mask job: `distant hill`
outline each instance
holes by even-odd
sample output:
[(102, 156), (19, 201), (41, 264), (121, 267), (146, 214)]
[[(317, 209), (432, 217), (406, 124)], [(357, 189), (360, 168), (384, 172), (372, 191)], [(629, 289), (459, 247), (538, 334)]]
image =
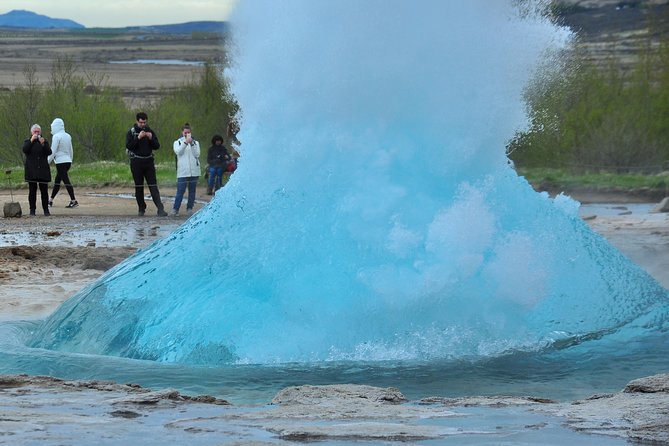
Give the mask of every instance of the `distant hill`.
[(55, 28), (78, 29), (86, 28), (82, 25), (69, 19), (56, 19), (24, 10), (13, 10), (4, 14), (0, 14), (0, 27), (19, 28), (51, 29)]
[(23, 10), (13, 10), (4, 14), (0, 14), (0, 28), (43, 29), (65, 29), (80, 30), (84, 29), (88, 31), (95, 32), (101, 30), (113, 30), (116, 32), (135, 32), (156, 33), (177, 34), (208, 33), (225, 34), (227, 30), (227, 23), (222, 21), (197, 21), (182, 23), (161, 25), (139, 26), (134, 26), (115, 28), (88, 28), (78, 23), (68, 19), (56, 19), (46, 16)]

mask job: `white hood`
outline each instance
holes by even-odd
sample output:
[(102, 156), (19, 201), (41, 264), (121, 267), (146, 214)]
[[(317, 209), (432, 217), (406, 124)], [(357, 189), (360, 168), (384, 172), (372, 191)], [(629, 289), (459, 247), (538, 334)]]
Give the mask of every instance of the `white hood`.
[(60, 118), (55, 118), (51, 124), (51, 132), (53, 136), (51, 145), (52, 153), (48, 158), (48, 163), (54, 162), (57, 164), (69, 162), (70, 164), (73, 159), (72, 137), (69, 134), (65, 132), (64, 121)]
[(55, 118), (51, 124), (51, 134), (55, 134), (57, 133), (65, 130), (64, 123), (64, 121), (60, 118)]

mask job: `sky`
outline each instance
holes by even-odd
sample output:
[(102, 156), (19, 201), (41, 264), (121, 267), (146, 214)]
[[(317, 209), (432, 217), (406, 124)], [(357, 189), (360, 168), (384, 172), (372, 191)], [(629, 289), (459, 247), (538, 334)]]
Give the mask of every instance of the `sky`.
[(81, 24), (88, 28), (95, 27), (116, 27), (157, 25), (210, 20), (219, 21), (227, 19), (235, 4), (236, 0), (106, 0), (64, 0), (60, 1), (48, 0), (0, 0), (0, 15), (15, 9), (30, 11), (53, 18), (69, 19)]

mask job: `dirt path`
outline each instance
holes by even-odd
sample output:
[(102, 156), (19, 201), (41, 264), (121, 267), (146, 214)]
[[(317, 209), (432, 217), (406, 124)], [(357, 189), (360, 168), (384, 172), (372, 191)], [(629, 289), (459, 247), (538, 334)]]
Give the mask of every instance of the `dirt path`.
[[(92, 216), (116, 216), (131, 217), (137, 215), (137, 204), (134, 198), (134, 189), (127, 187), (83, 188), (74, 189), (79, 206), (73, 209), (64, 208), (70, 202), (67, 193), (63, 190), (58, 194), (50, 211), (53, 217)], [(3, 189), (0, 192), (0, 203), (5, 203), (13, 201), (20, 203), (24, 216), (29, 213), (29, 208), (26, 189), (14, 191)], [(160, 187), (161, 198), (167, 210), (171, 209), (176, 191), (175, 187)], [(200, 187), (197, 192), (195, 211), (199, 210), (210, 201), (211, 197), (206, 195), (206, 188)], [(37, 224), (43, 218), (41, 210), (38, 208), (36, 220), (29, 223), (24, 222), (23, 219), (11, 219), (12, 224), (25, 224), (32, 225)], [(150, 196), (146, 195), (147, 209), (146, 217), (155, 216), (156, 209), (151, 200)], [(185, 203), (182, 203), (181, 210), (185, 212)], [(145, 193), (147, 194), (149, 189), (145, 188)], [(0, 229), (5, 225), (1, 222)], [(185, 215), (180, 219), (185, 220)]]

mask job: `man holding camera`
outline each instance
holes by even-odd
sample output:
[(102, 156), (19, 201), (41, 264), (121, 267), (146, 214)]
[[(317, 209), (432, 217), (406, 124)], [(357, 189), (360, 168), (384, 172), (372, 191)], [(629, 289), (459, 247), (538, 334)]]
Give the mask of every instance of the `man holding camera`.
[(136, 114), (136, 122), (126, 135), (126, 151), (130, 159), (130, 166), (135, 186), (135, 194), (138, 207), (138, 216), (144, 216), (146, 209), (146, 204), (144, 198), (144, 180), (146, 180), (152, 199), (158, 210), (157, 216), (167, 216), (158, 190), (153, 151), (160, 149), (160, 144), (157, 136), (153, 130), (147, 125), (148, 118), (146, 113), (140, 112)]

